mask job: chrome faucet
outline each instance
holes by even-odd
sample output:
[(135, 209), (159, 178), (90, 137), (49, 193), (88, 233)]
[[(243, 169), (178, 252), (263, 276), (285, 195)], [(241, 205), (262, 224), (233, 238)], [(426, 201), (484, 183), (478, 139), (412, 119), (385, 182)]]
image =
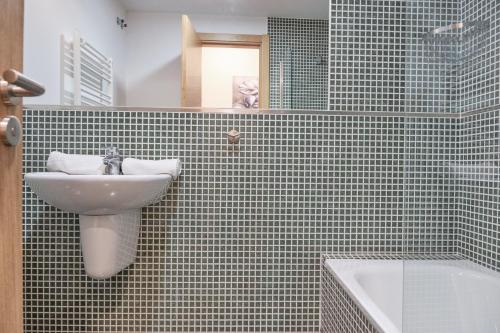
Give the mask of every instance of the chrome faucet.
[(118, 148), (114, 147), (108, 147), (105, 151), (105, 156), (103, 160), (103, 164), (105, 165), (105, 169), (104, 174), (107, 175), (120, 175), (121, 173), (122, 156), (121, 156), (119, 151)]

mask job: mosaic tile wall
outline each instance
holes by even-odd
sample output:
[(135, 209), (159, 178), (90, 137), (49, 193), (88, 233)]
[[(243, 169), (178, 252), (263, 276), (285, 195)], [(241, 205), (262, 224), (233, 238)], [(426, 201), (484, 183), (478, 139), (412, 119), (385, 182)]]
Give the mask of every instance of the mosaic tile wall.
[(361, 0), (331, 0), (331, 23), (330, 86), (329, 109), (340, 111), (387, 111), (410, 112), (458, 112), (456, 98), (458, 89), (456, 85), (457, 71), (456, 65), (453, 61), (458, 49), (457, 47), (444, 47), (433, 39), (428, 42), (425, 38), (429, 32), (436, 28), (458, 21), (460, 12), (460, 0), (437, 1), (433, 0), (416, 1), (384, 0), (367, 1)]
[[(455, 126), (451, 118), (422, 118), (434, 132), (442, 133), (435, 140), (412, 121), (401, 116), (348, 116), (317, 112), (278, 114), (228, 114), (173, 112), (78, 111), (26, 109), (25, 114), (25, 172), (43, 171), (48, 153), (55, 149), (71, 153), (102, 154), (104, 146), (111, 144), (119, 146), (125, 156), (153, 159), (175, 157), (183, 161), (184, 173), (173, 185), (165, 201), (144, 210), (137, 262), (114, 278), (104, 281), (94, 281), (85, 275), (80, 253), (78, 220), (75, 215), (62, 212), (43, 203), (26, 187), (24, 197), (24, 235), (25, 331), (101, 332), (310, 332), (319, 330), (320, 253), (363, 251), (400, 253), (406, 248), (416, 251), (455, 251), (449, 219), (449, 197), (440, 183), (430, 186), (416, 186), (424, 179), (422, 173), (431, 171), (448, 158), (445, 140)], [(432, 207), (420, 224), (421, 232), (412, 233), (405, 244), (408, 224), (404, 224), (404, 207), (411, 203), (415, 208)], [(440, 156), (427, 168), (416, 170), (405, 186), (405, 168), (428, 161), (423, 152)], [(233, 127), (243, 133), (239, 146), (228, 146), (225, 133)], [(407, 184), (413, 184), (413, 201), (405, 203), (403, 193)], [(412, 140), (419, 143), (408, 152), (403, 147)], [(443, 201), (442, 216), (435, 201)], [(439, 182), (438, 176), (425, 179)]]
[(375, 333), (379, 332), (372, 324), (345, 290), (322, 263), (321, 272), (321, 333)]
[[(442, 129), (441, 119), (434, 124), (429, 120), (415, 119), (406, 123), (406, 134), (414, 145), (405, 147), (405, 201), (404, 218), (408, 232), (407, 243), (409, 252), (414, 248), (425, 249), (427, 244), (430, 251), (449, 250), (448, 244), (453, 243), (470, 258), (487, 266), (498, 269), (500, 265), (498, 255), (500, 234), (496, 205), (500, 185), (495, 178), (499, 168), (497, 130), (493, 130), (499, 118), (493, 110), (500, 105), (500, 71), (498, 55), (500, 36), (497, 32), (500, 22), (500, 2), (493, 0), (452, 0), (440, 1), (430, 0), (418, 1), (378, 0), (369, 2), (360, 0), (337, 0), (331, 2), (330, 109), (342, 111), (374, 111), (437, 112), (460, 114), (470, 111), (486, 113), (466, 115), (460, 122)], [(464, 22), (465, 28), (455, 31), (433, 35), (428, 32), (455, 22)], [(440, 221), (431, 228), (421, 226), (421, 220), (426, 220), (425, 226), (433, 225), (431, 221)]]
[(500, 63), (498, 56), (500, 49), (500, 35), (498, 32), (500, 28), (500, 3), (496, 0), (462, 0), (462, 21), (466, 25), (461, 34), (461, 53), (460, 57), (461, 67), (458, 80), (460, 83), (461, 111), (471, 111), (500, 105)]
[(459, 21), (461, 12), (460, 0), (412, 0), (408, 1), (394, 1), (405, 7), (406, 15), (406, 28), (404, 44), (405, 54), (405, 71), (406, 85), (405, 94), (406, 112), (459, 112), (458, 106), (460, 98), (457, 77), (461, 65), (459, 61), (460, 42), (453, 42), (459, 34), (454, 32), (433, 35), (431, 31)]
[[(268, 18), (268, 31), (270, 38), (270, 108), (276, 108), (325, 110), (328, 108), (328, 20), (284, 18)], [(283, 67), (283, 89), (280, 96), (280, 62)]]
[(500, 111), (484, 112), (465, 116), (462, 120), (460, 136), (460, 158), (457, 164), (452, 166), (450, 170), (460, 187), (460, 222), (458, 230), (458, 248), (460, 252), (472, 260), (486, 266), (500, 271), (500, 153), (500, 130), (499, 126), (500, 116)]
[(462, 20), (465, 26), (461, 34), (461, 69), (459, 79), (461, 90), (461, 111), (465, 113), (461, 120), (459, 162), (450, 170), (460, 188), (460, 207), (458, 235), (458, 250), (474, 261), (486, 266), (500, 271), (500, 222), (499, 218), (500, 186), (500, 130), (499, 126), (500, 118), (500, 61), (498, 54), (500, 47), (500, 2), (493, 0), (478, 0), (470, 1), (462, 0)]
[[(119, 146), (125, 156), (154, 159), (176, 157), (183, 160), (184, 172), (161, 203), (144, 209), (137, 263), (115, 277), (105, 281), (94, 281), (85, 276), (80, 252), (78, 218), (42, 203), (25, 187), (24, 202), (24, 224), (25, 332), (319, 332), (320, 253), (360, 251), (394, 253), (460, 253), (490, 268), (500, 269), (499, 176), (499, 111), (466, 114), (461, 120), (456, 112), (498, 105), (499, 84), (492, 59), (498, 43), (491, 35), (477, 66), (456, 58), (456, 47), (423, 40), (429, 29), (457, 20), (457, 1), (338, 0), (332, 3), (330, 108), (337, 111), (444, 112), (436, 117), (396, 113), (383, 115), (318, 113), (258, 114), (236, 114), (26, 109), (24, 172), (43, 171), (48, 153), (53, 150), (94, 154), (102, 153), (107, 144)], [(293, 73), (300, 82), (310, 80), (299, 75), (312, 75), (311, 84), (296, 93), (292, 75), (285, 80), (296, 98), (284, 108), (325, 109), (327, 83), (315, 85), (329, 70), (311, 69), (312, 63), (294, 64), (292, 56), (309, 61), (313, 48), (325, 52), (319, 45), (324, 35), (311, 32), (323, 26), (321, 22), (292, 23), (287, 19), (270, 19), (271, 49), (281, 54), (289, 43), (299, 43), (295, 36), (272, 40), (287, 26), (298, 26), (303, 33), (321, 37), (285, 60), (285, 73)], [(488, 19), (494, 28), (500, 11), (495, 1), (463, 1), (464, 15)], [(238, 147), (227, 145), (225, 134), (232, 127), (244, 134)], [(271, 80), (276, 82), (276, 63), (272, 63)], [(463, 84), (455, 85), (457, 73), (463, 78)], [(457, 46), (461, 55), (469, 45)], [(276, 84), (270, 92), (276, 96)]]
[(330, 109), (341, 111), (396, 111), (403, 112), (405, 107), (405, 88), (406, 84), (405, 71), (405, 42), (407, 29), (405, 1), (382, 1), (342, 0), (340, 1), (331, 1), (331, 30), (330, 79), (331, 83), (330, 92)]
[(449, 253), (455, 251), (458, 208), (457, 196), (458, 186), (450, 175), (448, 166), (458, 161), (457, 150), (458, 146), (459, 122), (458, 118), (420, 118), (407, 118), (405, 122), (405, 154), (404, 191), (402, 195), (404, 199), (404, 208), (403, 219), (405, 224), (407, 253), (415, 252), (415, 248), (421, 252), (436, 254), (441, 253)]

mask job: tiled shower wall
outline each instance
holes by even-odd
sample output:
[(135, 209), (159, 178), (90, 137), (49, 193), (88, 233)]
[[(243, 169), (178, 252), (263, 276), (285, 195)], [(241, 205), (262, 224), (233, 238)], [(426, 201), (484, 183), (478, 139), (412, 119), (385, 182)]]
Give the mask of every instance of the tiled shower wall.
[(500, 271), (500, 129), (499, 125), (500, 111), (497, 110), (464, 116), (461, 124), (460, 137), (459, 164), (452, 168), (453, 175), (460, 187), (460, 221), (457, 233), (459, 238), (458, 247), (459, 252), (472, 260), (486, 266)]
[[(270, 38), (270, 107), (275, 108), (324, 110), (328, 108), (328, 37), (329, 33), (328, 20), (285, 18), (268, 18), (268, 31)], [(282, 84), (280, 79), (281, 75), (283, 79)], [(282, 67), (282, 73), (280, 69), (280, 62)]]
[[(500, 222), (498, 218), (500, 153), (499, 127), (500, 87), (500, 62), (498, 56), (500, 49), (500, 2), (493, 0), (400, 1), (396, 0), (365, 1), (359, 0), (331, 0), (330, 109), (338, 111), (392, 111), (463, 114), (455, 135), (435, 124), (415, 118), (415, 122), (407, 124), (407, 131), (413, 132), (414, 146), (406, 146), (405, 220), (413, 233), (420, 233), (416, 240), (434, 244), (436, 238), (423, 236), (427, 231), (421, 223), (426, 219), (428, 225), (434, 220), (440, 222), (440, 227), (456, 230), (456, 233), (434, 231), (440, 235), (453, 235), (459, 252), (488, 267), (500, 269)], [(455, 22), (464, 22), (465, 28), (459, 31), (431, 36), (428, 32)], [(451, 139), (460, 150), (455, 150), (447, 144)], [(409, 235), (408, 242), (411, 249), (413, 236)], [(411, 163), (411, 155), (418, 159)]]
[(457, 69), (453, 60), (459, 47), (442, 45), (434, 39), (426, 41), (427, 34), (434, 29), (458, 21), (460, 16), (460, 0), (411, 0), (407, 1), (395, 0), (378, 0), (374, 1), (356, 0), (331, 0), (330, 81), (329, 109), (337, 111), (387, 111), (410, 112), (457, 112)]
[(458, 113), (459, 87), (457, 83), (457, 76), (461, 65), (458, 61), (459, 53), (459, 44), (452, 41), (458, 36), (456, 32), (434, 35), (430, 33), (435, 29), (444, 27), (452, 23), (460, 21), (461, 7), (460, 0), (410, 0), (408, 1), (397, 1), (391, 2), (403, 6), (403, 12), (406, 12), (406, 28), (404, 43), (405, 55), (405, 69), (404, 74), (406, 81), (404, 100), (405, 99), (405, 112), (439, 112)]
[(405, 107), (405, 41), (407, 28), (406, 21), (405, 1), (383, 1), (342, 0), (331, 1), (330, 84), (329, 109), (337, 111), (394, 111), (403, 112)]
[[(441, 178), (441, 166), (448, 164), (457, 120), (452, 118), (406, 118), (402, 116), (343, 115), (308, 111), (297, 114), (226, 114), (179, 112), (77, 111), (43, 109), (25, 109), (25, 172), (44, 171), (46, 158), (51, 150), (59, 150), (71, 153), (102, 154), (104, 147), (111, 144), (119, 147), (125, 156), (153, 159), (177, 157), (183, 161), (184, 171), (161, 203), (144, 209), (137, 262), (110, 280), (95, 281), (85, 275), (80, 251), (78, 217), (61, 211), (42, 202), (26, 187), (24, 198), (24, 242), (25, 332), (73, 332), (77, 331), (128, 332), (310, 332), (319, 330), (320, 253), (367, 251), (400, 253), (406, 249), (419, 252), (455, 252), (449, 192)], [(243, 133), (238, 146), (227, 145), (226, 132), (233, 128)], [(413, 214), (425, 210), (417, 226), (415, 217), (405, 222), (405, 208)], [(411, 189), (408, 201), (404, 199), (404, 188)]]
[(415, 118), (407, 118), (405, 122), (405, 156), (404, 190), (401, 194), (405, 202), (402, 219), (405, 226), (405, 238), (407, 246), (405, 253), (409, 254), (416, 251), (431, 254), (456, 252), (457, 205), (457, 185), (449, 173), (449, 165), (455, 163), (458, 159), (457, 152), (459, 119), (427, 118), (417, 117)]
[[(461, 111), (466, 112), (461, 120), (460, 139), (460, 165), (454, 168), (454, 175), (460, 187), (460, 220), (458, 232), (459, 239), (458, 246), (460, 253), (481, 264), (500, 271), (500, 126), (500, 32), (500, 2), (493, 0), (478, 0), (470, 1), (462, 0), (462, 19), (467, 28), (463, 32), (463, 41), (461, 53), (461, 70), (459, 80), (461, 87)], [(479, 22), (485, 25), (483, 29), (470, 23)]]
[[(396, 0), (336, 0), (331, 2), (330, 47), (330, 87), (329, 106), (330, 110), (349, 111), (449, 112), (456, 113), (500, 106), (500, 62), (498, 58), (500, 47), (500, 2), (496, 0), (410, 0), (406, 1)], [(430, 34), (434, 29), (447, 26), (456, 22), (463, 22), (465, 28), (446, 33)]]
[(460, 63), (460, 75), (457, 81), (460, 82), (461, 111), (472, 111), (489, 107), (496, 107), (500, 106), (500, 62), (499, 58), (500, 44), (500, 2), (496, 0), (461, 0), (462, 14), (462, 21), (466, 24), (462, 37)]

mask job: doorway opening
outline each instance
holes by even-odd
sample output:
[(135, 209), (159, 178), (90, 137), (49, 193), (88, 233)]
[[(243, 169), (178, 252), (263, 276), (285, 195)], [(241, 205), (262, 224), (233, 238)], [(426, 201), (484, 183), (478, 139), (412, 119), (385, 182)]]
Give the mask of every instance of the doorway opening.
[(218, 33), (197, 33), (187, 16), (183, 16), (182, 92), (182, 106), (184, 107), (269, 109), (269, 35), (222, 34)]
[(203, 46), (202, 51), (202, 108), (242, 108), (253, 109), (259, 107), (259, 48), (223, 46)]

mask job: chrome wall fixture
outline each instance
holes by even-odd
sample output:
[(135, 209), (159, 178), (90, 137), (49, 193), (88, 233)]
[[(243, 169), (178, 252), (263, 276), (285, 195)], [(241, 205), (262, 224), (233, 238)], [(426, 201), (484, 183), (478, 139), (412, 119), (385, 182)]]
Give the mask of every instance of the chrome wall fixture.
[(241, 136), (241, 134), (237, 131), (233, 129), (227, 133), (228, 143), (231, 144), (238, 144), (240, 140)]
[(117, 24), (122, 30), (128, 26), (126, 22), (125, 23), (125, 19), (118, 17), (116, 19)]

